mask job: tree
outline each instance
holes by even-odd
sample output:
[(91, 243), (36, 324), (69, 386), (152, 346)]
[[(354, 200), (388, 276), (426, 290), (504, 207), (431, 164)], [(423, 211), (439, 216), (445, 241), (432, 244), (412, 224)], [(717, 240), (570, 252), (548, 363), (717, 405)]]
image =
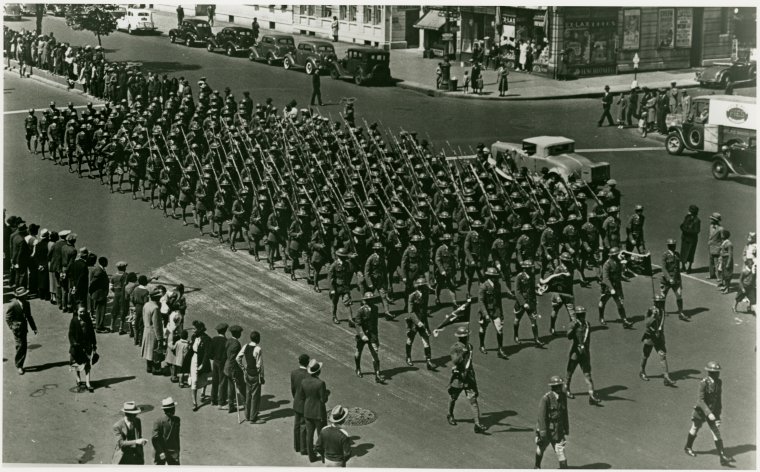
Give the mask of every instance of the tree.
[(45, 4), (39, 3), (35, 5), (36, 29), (36, 33), (38, 36), (42, 34), (42, 22), (45, 11)]
[(101, 36), (106, 36), (116, 30), (116, 19), (108, 12), (96, 6), (80, 4), (74, 4), (72, 5), (67, 5), (66, 12), (66, 22), (73, 30), (85, 30), (93, 32), (97, 37), (98, 41), (98, 45), (102, 45), (101, 40)]

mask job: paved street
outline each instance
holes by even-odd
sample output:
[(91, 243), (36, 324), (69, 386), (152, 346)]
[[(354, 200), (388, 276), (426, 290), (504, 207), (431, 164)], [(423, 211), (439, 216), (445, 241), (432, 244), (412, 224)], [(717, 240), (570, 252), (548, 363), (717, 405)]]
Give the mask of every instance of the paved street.
[[(197, 232), (122, 194), (111, 194), (94, 180), (83, 179), (26, 152), (21, 132), (25, 108), (43, 108), (50, 102), (84, 104), (85, 98), (4, 72), (4, 206), (9, 212), (52, 229), (74, 229), (79, 235), (79, 245), (115, 260), (129, 260), (130, 270), (161, 275), (161, 280), (188, 286), (188, 321), (201, 318), (210, 328), (221, 320), (262, 332), (267, 373), (263, 425), (236, 425), (235, 417), (206, 406), (193, 414), (188, 391), (147, 373), (128, 337), (98, 335), (102, 360), (95, 369), (95, 393), (73, 394), (73, 376), (68, 371), (66, 333), (69, 318), (41, 301), (31, 301), (41, 335), (30, 335), (29, 374), (20, 377), (6, 367), (3, 378), (3, 462), (109, 463), (114, 446), (110, 428), (123, 401), (133, 400), (143, 407), (144, 432), (160, 414), (159, 400), (170, 394), (181, 403), (177, 412), (183, 421), (183, 464), (308, 466), (306, 459), (292, 452), (289, 374), (300, 351), (326, 362), (322, 378), (332, 391), (328, 405), (364, 406), (378, 415), (371, 425), (347, 428), (355, 438), (357, 456), (349, 465), (363, 467), (531, 468), (536, 410), (549, 376), (564, 373), (569, 342), (561, 337), (551, 340), (544, 351), (507, 343), (510, 361), (499, 360), (493, 351), (475, 357), (486, 436), (473, 435), (469, 409), (461, 399), (456, 411), (461, 425), (452, 428), (445, 422), (451, 329), (432, 342), (438, 373), (428, 372), (421, 361), (411, 368), (404, 365), (404, 317), (395, 322), (381, 321), (381, 362), (389, 383), (384, 386), (353, 376), (353, 332), (329, 322), (329, 301), (325, 293), (315, 294), (303, 280), (293, 283), (281, 269), (271, 272), (243, 251), (233, 253), (209, 238), (197, 239)], [(685, 308), (694, 320), (687, 325), (672, 315), (667, 320), (669, 359), (676, 390), (662, 387), (657, 359), (650, 359), (651, 383), (637, 379), (643, 316), (651, 301), (651, 281), (638, 277), (625, 285), (627, 310), (637, 323), (635, 331), (625, 331), (615, 322), (593, 332), (594, 379), (604, 406), (588, 406), (585, 392), (570, 402), (571, 436), (568, 455), (570, 466), (590, 468), (638, 468), (713, 469), (719, 462), (709, 432), (703, 429), (695, 446), (696, 460), (682, 452), (704, 362), (716, 358), (724, 367), (723, 433), (728, 452), (736, 457), (738, 469), (756, 468), (755, 410), (756, 406), (755, 317), (730, 312), (733, 295), (722, 295), (705, 279), (707, 216), (718, 210), (733, 235), (737, 265), (746, 234), (755, 229), (756, 182), (731, 179), (720, 182), (711, 177), (709, 160), (692, 156), (670, 157), (657, 141), (640, 138), (635, 131), (595, 127), (600, 107), (597, 99), (501, 103), (428, 97), (396, 88), (362, 88), (326, 79), (322, 90), (329, 104), (321, 112), (337, 117), (340, 97), (357, 97), (357, 117), (393, 130), (412, 129), (435, 145), (469, 149), (479, 142), (512, 141), (541, 134), (569, 136), (591, 159), (608, 161), (623, 193), (623, 221), (637, 204), (645, 205), (647, 241), (658, 265), (666, 238), (679, 236), (678, 226), (689, 204), (699, 205), (704, 227), (695, 264), (700, 269), (684, 281)], [(270, 97), (280, 106), (292, 97), (304, 105), (310, 94), (310, 79), (302, 74), (170, 44), (166, 38), (117, 33), (103, 40), (111, 60), (141, 59), (146, 70), (186, 76), (193, 84), (203, 75), (215, 89), (229, 86), (237, 95), (248, 89), (256, 103)], [(45, 28), (62, 40), (93, 43), (93, 36), (68, 30), (60, 19), (45, 19)], [(591, 289), (576, 288), (578, 303), (589, 308), (589, 321), (596, 322), (597, 284)], [(539, 303), (541, 335), (548, 334), (550, 303), (545, 295)], [(5, 328), (3, 350), (5, 367), (13, 359), (13, 342)], [(507, 339), (511, 339), (512, 301), (504, 299)], [(579, 371), (572, 382), (575, 393), (586, 390)], [(556, 467), (556, 458), (547, 453), (543, 466)], [(607, 319), (616, 319), (614, 305), (608, 305)], [(446, 311), (438, 309), (432, 323), (438, 324)], [(421, 346), (415, 345), (414, 358), (422, 360)], [(493, 347), (494, 335), (490, 329), (486, 343)], [(528, 339), (529, 327), (523, 323), (522, 338)]]

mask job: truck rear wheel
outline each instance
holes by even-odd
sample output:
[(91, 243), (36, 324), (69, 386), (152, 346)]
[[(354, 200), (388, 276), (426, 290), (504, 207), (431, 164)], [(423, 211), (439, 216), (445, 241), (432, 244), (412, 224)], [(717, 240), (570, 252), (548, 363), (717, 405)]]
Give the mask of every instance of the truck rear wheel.
[(712, 173), (714, 178), (718, 180), (724, 180), (728, 177), (729, 173), (729, 168), (724, 162), (722, 158), (718, 157), (713, 161), (712, 168)]
[(677, 132), (671, 132), (668, 136), (666, 140), (666, 149), (669, 154), (674, 155), (681, 155), (685, 147), (683, 142), (680, 136)]

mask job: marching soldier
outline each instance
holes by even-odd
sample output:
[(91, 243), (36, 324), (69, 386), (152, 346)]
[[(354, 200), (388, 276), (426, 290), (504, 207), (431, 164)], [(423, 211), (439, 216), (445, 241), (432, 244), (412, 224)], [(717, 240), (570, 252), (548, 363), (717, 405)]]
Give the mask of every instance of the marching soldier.
[(332, 303), (332, 322), (339, 325), (340, 321), (337, 317), (337, 309), (338, 303), (342, 301), (349, 311), (349, 325), (353, 324), (353, 316), (351, 308), (352, 302), (350, 292), (350, 285), (354, 272), (351, 263), (348, 259), (349, 255), (345, 248), (339, 248), (336, 252), (336, 261), (330, 266), (329, 273), (329, 278), (331, 290), (330, 295)]
[(574, 399), (575, 395), (571, 391), (570, 386), (572, 375), (579, 364), (582, 371), (589, 389), (589, 405), (597, 405), (601, 403), (600, 399), (596, 395), (591, 374), (590, 353), (590, 341), (591, 329), (590, 325), (586, 320), (586, 311), (584, 307), (576, 305), (575, 310), (576, 320), (572, 323), (567, 332), (567, 336), (572, 342), (567, 367), (567, 372), (566, 389), (568, 398)]
[[(25, 136), (27, 148), (30, 153), (36, 154), (37, 143), (38, 137), (38, 126), (39, 128), (38, 120), (34, 113), (35, 113), (35, 109), (30, 109), (29, 114), (25, 119), (24, 123), (25, 131)], [(33, 152), (31, 146), (31, 141), (33, 137), (35, 140), (34, 146), (35, 150)]]
[(501, 289), (498, 281), (499, 273), (495, 268), (489, 267), (485, 273), (486, 280), (480, 284), (478, 299), (480, 304), (479, 315), (479, 330), (480, 352), (484, 354), (488, 354), (484, 345), (487, 328), (490, 322), (493, 321), (497, 339), (497, 356), (502, 359), (509, 359), (503, 350), (503, 315), (501, 297)]
[[(245, 232), (244, 229), (245, 225), (244, 218), (245, 211), (242, 199), (240, 195), (236, 195), (232, 204), (231, 211), (231, 217), (229, 225), (230, 229), (229, 228), (230, 237), (229, 235), (230, 250), (236, 252), (237, 250), (235, 245), (238, 238), (240, 236)], [(183, 211), (183, 219), (184, 217), (184, 209)]]
[(454, 279), (456, 272), (456, 258), (449, 246), (453, 237), (448, 233), (444, 233), (439, 240), (439, 245), (436, 251), (434, 261), (435, 265), (436, 291), (436, 305), (441, 305), (440, 296), (441, 292), (445, 289), (450, 293), (453, 307), (457, 308)]
[(478, 402), (478, 388), (472, 359), (474, 348), (468, 341), (469, 330), (465, 325), (456, 329), (457, 342), (451, 347), (450, 354), (453, 366), (448, 389), (449, 398), (447, 420), (450, 425), (455, 426), (457, 423), (454, 417), (454, 410), (458, 397), (464, 392), (473, 413), (475, 434), (483, 434), (487, 428), (480, 423), (480, 412)]
[(431, 360), (430, 331), (428, 323), (428, 292), (426, 279), (419, 277), (414, 282), (414, 291), (408, 296), (408, 315), (406, 318), (407, 329), (406, 352), (406, 363), (409, 367), (413, 365), (411, 356), (412, 346), (417, 335), (419, 335), (423, 345), (427, 369), (432, 371), (436, 369)]
[(360, 307), (357, 312), (355, 323), (356, 335), (356, 348), (354, 357), (356, 369), (356, 375), (361, 378), (362, 377), (361, 366), (361, 358), (364, 347), (367, 346), (373, 359), (373, 368), (376, 383), (384, 383), (385, 379), (380, 372), (380, 363), (378, 354), (379, 350), (378, 315), (377, 309), (373, 302), (375, 297), (373, 292), (367, 291), (364, 295)]
[(296, 270), (300, 263), (300, 257), (302, 250), (305, 246), (304, 238), (305, 232), (304, 233), (302, 218), (307, 216), (307, 212), (300, 208), (288, 229), (287, 233), (288, 241), (288, 248), (290, 263), (290, 279), (296, 281)]
[(582, 268), (583, 259), (582, 255), (583, 249), (577, 227), (578, 218), (576, 214), (571, 213), (568, 217), (566, 225), (562, 232), (562, 240), (559, 247), (560, 255), (565, 252), (570, 255), (573, 269), (570, 277), (574, 277), (575, 270), (578, 270), (580, 277), (580, 282), (581, 286), (588, 287), (589, 283), (585, 277)]
[(697, 433), (706, 421), (712, 433), (717, 450), (719, 454), (720, 465), (727, 466), (735, 460), (726, 454), (720, 430), (722, 407), (722, 380), (720, 376), (721, 367), (716, 361), (709, 361), (706, 366), (707, 376), (700, 381), (698, 400), (692, 416), (692, 423), (684, 450), (686, 454), (692, 457), (696, 457), (696, 453), (692, 449)]
[[(520, 264), (521, 272), (516, 276), (515, 283), (515, 295), (513, 332), (515, 343), (520, 345), (519, 332), (519, 325), (523, 316), (527, 315), (530, 321), (535, 346), (539, 348), (545, 346), (540, 340), (538, 334), (537, 320), (538, 316), (537, 312), (536, 289), (535, 277), (533, 273), (534, 265), (531, 260), (525, 260)], [(553, 324), (551, 334), (554, 335)]]
[(268, 217), (266, 226), (268, 231), (267, 242), (267, 257), (269, 269), (274, 271), (274, 261), (280, 245), (285, 242), (280, 240), (284, 237), (284, 229), (280, 227), (280, 213), (286, 208), (283, 202), (277, 202), (274, 207), (274, 209)]
[(571, 323), (574, 319), (574, 309), (573, 276), (574, 270), (572, 267), (572, 258), (569, 253), (563, 252), (560, 256), (560, 260), (555, 269), (553, 275), (560, 280), (554, 283), (557, 291), (552, 297), (552, 305), (551, 326), (550, 331), (553, 335), (555, 329), (556, 321), (560, 309), (564, 306), (567, 310)]
[(643, 345), (643, 357), (641, 363), (641, 369), (639, 375), (642, 380), (647, 381), (650, 379), (646, 374), (646, 367), (647, 361), (654, 347), (660, 357), (660, 361), (664, 370), (664, 382), (665, 386), (675, 386), (675, 382), (670, 378), (666, 355), (665, 337), (664, 332), (665, 312), (664, 308), (665, 300), (664, 296), (659, 294), (654, 297), (654, 306), (648, 309), (646, 316), (645, 327), (645, 331), (642, 337)]
[(186, 219), (186, 208), (194, 200), (193, 191), (192, 180), (189, 175), (186, 174), (181, 177), (179, 185), (179, 204), (181, 211), (181, 218), (185, 227), (189, 224)]
[(540, 469), (544, 453), (547, 447), (551, 445), (555, 452), (561, 469), (568, 469), (567, 460), (565, 456), (566, 438), (569, 434), (569, 421), (567, 399), (564, 389), (564, 382), (561, 377), (556, 375), (551, 377), (549, 381), (550, 391), (543, 395), (539, 404), (539, 410), (536, 433), (535, 469)]
[(505, 282), (505, 290), (508, 297), (513, 298), (514, 294), (511, 289), (511, 254), (508, 250), (508, 243), (507, 239), (509, 231), (502, 226), (497, 229), (495, 238), (491, 246), (491, 259), (493, 264), (503, 277)]
[(580, 257), (579, 270), (584, 280), (585, 274), (586, 269), (595, 269), (596, 275), (600, 275), (599, 259), (600, 249), (600, 242), (599, 233), (596, 226), (591, 219), (582, 224), (579, 234), (580, 242)]
[(402, 281), (405, 287), (405, 303), (404, 312), (409, 312), (409, 307), (408, 302), (410, 296), (414, 290), (414, 284), (415, 280), (424, 274), (424, 270), (422, 266), (422, 262), (417, 245), (422, 239), (418, 234), (412, 237), (411, 242), (402, 255), (401, 264)]
[(471, 287), (476, 273), (480, 281), (483, 277), (482, 271), (481, 250), (481, 240), (479, 230), (483, 229), (483, 223), (479, 220), (474, 220), (471, 224), (470, 230), (465, 238), (464, 245), (466, 284), (466, 293), (467, 298), (471, 298)]
[(607, 217), (602, 224), (602, 234), (603, 256), (605, 259), (612, 247), (620, 247), (620, 233), (621, 225), (619, 217), (619, 208), (616, 206), (610, 206), (607, 211)]
[(626, 230), (627, 234), (627, 249), (632, 252), (635, 248), (640, 254), (646, 253), (646, 247), (644, 237), (644, 227), (645, 217), (643, 213), (643, 205), (636, 205), (634, 214), (629, 218)]
[(633, 324), (627, 319), (624, 305), (623, 304), (624, 299), (622, 287), (623, 271), (622, 264), (619, 258), (619, 248), (611, 247), (608, 258), (604, 263), (602, 268), (601, 295), (598, 306), (599, 312), (599, 320), (602, 325), (607, 325), (604, 316), (604, 311), (606, 304), (611, 297), (615, 303), (619, 314), (625, 329), (631, 329)]
[(662, 264), (661, 292), (664, 306), (668, 292), (672, 289), (675, 294), (679, 317), (683, 321), (691, 321), (683, 312), (682, 288), (681, 273), (681, 260), (680, 255), (676, 250), (676, 239), (667, 239), (667, 250), (663, 253)]
[(384, 247), (381, 242), (375, 241), (372, 245), (372, 249), (373, 253), (367, 258), (364, 271), (365, 281), (367, 291), (373, 293), (377, 290), (380, 295), (386, 318), (391, 316), (388, 304), (388, 296), (387, 292), (388, 280), (387, 267), (384, 255)]
[[(323, 223), (312, 232), (311, 238), (309, 243), (309, 247), (311, 251), (311, 256), (310, 260), (312, 269), (312, 284), (315, 292), (320, 293), (321, 291), (319, 284), (319, 275), (323, 266), (329, 262), (330, 253), (329, 249), (330, 245), (325, 240), (325, 231), (324, 226), (327, 222), (326, 218)], [(322, 218), (318, 214), (317, 218)], [(255, 240), (253, 244), (257, 244)]]
[(550, 216), (546, 222), (546, 227), (541, 234), (537, 255), (540, 259), (541, 271), (542, 275), (553, 266), (558, 257), (558, 240), (555, 228), (558, 224), (558, 220), (554, 216)]

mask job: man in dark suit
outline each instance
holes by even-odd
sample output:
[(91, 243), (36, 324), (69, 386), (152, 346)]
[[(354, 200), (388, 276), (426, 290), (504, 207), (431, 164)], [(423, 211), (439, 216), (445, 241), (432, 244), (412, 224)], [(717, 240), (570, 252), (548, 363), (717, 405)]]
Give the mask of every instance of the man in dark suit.
[(96, 331), (100, 333), (108, 331), (108, 328), (105, 327), (105, 315), (107, 303), (107, 299), (109, 290), (109, 278), (105, 269), (108, 265), (108, 261), (106, 257), (101, 256), (92, 271), (89, 283), (89, 293), (93, 301), (96, 321)]
[[(69, 271), (71, 266), (77, 257), (76, 243), (77, 237), (76, 233), (71, 233), (66, 236), (66, 244), (61, 249), (61, 273), (62, 307), (63, 311), (69, 311), (73, 312), (73, 308), (74, 304), (70, 293), (70, 289), (72, 286), (69, 275)], [(85, 275), (87, 272), (85, 267), (85, 269)]]
[(69, 284), (69, 289), (71, 296), (71, 302), (75, 307), (79, 302), (87, 306), (88, 283), (89, 275), (89, 269), (86, 262), (89, 252), (86, 247), (81, 247), (78, 253), (78, 257), (68, 266), (67, 277)]
[(62, 251), (63, 247), (67, 245), (66, 237), (70, 234), (70, 230), (63, 230), (58, 233), (59, 237), (59, 240), (55, 242), (49, 251), (48, 256), (48, 271), (53, 274), (53, 278), (51, 280), (51, 296), (53, 296), (59, 309), (63, 309), (63, 299), (61, 286), (62, 260), (63, 253)]
[(28, 229), (26, 224), (22, 222), (11, 236), (10, 245), (10, 250), (11, 266), (15, 273), (15, 279), (11, 279), (11, 283), (18, 287), (27, 287), (28, 281), (27, 273), (31, 257), (31, 249), (25, 239), (28, 234)]
[(301, 354), (298, 359), (299, 367), (291, 372), (291, 392), (293, 399), (293, 409), (295, 413), (294, 420), (294, 450), (304, 455), (308, 453), (306, 449), (306, 429), (303, 415), (304, 404), (302, 395), (296, 402), (297, 391), (301, 389), (301, 385), (303, 380), (309, 377), (307, 369), (310, 359), (307, 354)]
[(321, 80), (319, 70), (317, 69), (311, 74), (312, 88), (312, 93), (310, 102), (311, 106), (315, 106), (315, 98), (317, 105), (322, 106), (321, 87)]
[(610, 87), (606, 84), (604, 88), (605, 91), (601, 101), (602, 101), (603, 111), (598, 121), (598, 126), (601, 127), (605, 119), (607, 119), (609, 126), (614, 126), (615, 124), (612, 117), (610, 112), (613, 101), (613, 97), (610, 91)]
[(180, 418), (175, 415), (175, 410), (176, 404), (171, 396), (162, 400), (162, 408), (165, 414), (163, 418), (156, 420), (154, 424), (152, 436), (152, 444), (155, 452), (154, 463), (157, 465), (180, 465)]
[(226, 341), (227, 343), (226, 333), (229, 326), (225, 323), (219, 323), (215, 328), (218, 334), (211, 339), (210, 353), (212, 372), (212, 380), (211, 397), (212, 405), (221, 405), (223, 408), (227, 403), (227, 380), (223, 372), (226, 359)]
[(26, 298), (28, 291), (22, 287), (18, 287), (13, 293), (13, 299), (4, 306), (5, 316), (5, 320), (12, 332), (14, 337), (16, 349), (15, 359), (15, 365), (20, 376), (24, 374), (24, 366), (27, 350), (27, 338), (28, 328), (30, 325), (36, 336), (37, 328), (31, 313), (30, 305)]
[(322, 427), (326, 424), (326, 403), (328, 399), (328, 394), (325, 382), (319, 379), (322, 363), (315, 360), (311, 359), (307, 368), (308, 377), (302, 380), (301, 387), (296, 393), (294, 403), (298, 403), (303, 402), (303, 413), (306, 429), (306, 448), (310, 462), (314, 462), (318, 460), (314, 444), (314, 437), (315, 431), (320, 431)]
[(116, 441), (116, 445), (111, 464), (144, 465), (144, 447), (148, 442), (147, 438), (142, 438), (141, 420), (136, 416), (141, 412), (140, 408), (136, 406), (135, 402), (125, 402), (121, 411), (124, 413), (124, 417), (114, 424), (113, 431)]
[(223, 373), (226, 379), (228, 406), (228, 412), (232, 412), (240, 409), (245, 405), (238, 406), (238, 398), (245, 399), (245, 384), (242, 377), (242, 371), (235, 359), (237, 355), (241, 350), (241, 346), (239, 339), (243, 330), (239, 325), (234, 325), (229, 328), (232, 338), (226, 338), (225, 347), (225, 361), (223, 369)]

